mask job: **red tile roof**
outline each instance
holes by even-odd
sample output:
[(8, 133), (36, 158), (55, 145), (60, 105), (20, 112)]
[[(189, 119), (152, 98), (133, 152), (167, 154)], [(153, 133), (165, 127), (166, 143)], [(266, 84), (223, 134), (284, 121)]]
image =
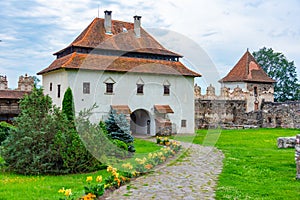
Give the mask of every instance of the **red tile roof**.
[[(137, 38), (134, 32), (134, 24), (132, 23), (114, 20), (112, 20), (112, 34), (106, 34), (104, 26), (104, 18), (95, 18), (87, 28), (67, 47), (73, 46), (102, 49), (118, 50), (128, 52), (139, 52), (146, 53), (167, 55), (176, 56), (181, 56), (166, 49), (160, 44), (149, 34), (141, 27), (141, 37)], [(124, 27), (127, 30), (124, 33)], [(65, 49), (55, 53), (57, 54)]]
[(52, 71), (60, 69), (79, 69), (90, 70), (105, 71), (122, 72), (143, 73), (158, 74), (175, 75), (179, 75), (197, 77), (201, 76), (201, 75), (186, 68), (181, 62), (162, 60), (149, 59), (139, 58), (123, 57), (113, 56), (108, 56), (96, 54), (91, 54), (73, 53), (55, 60), (49, 67), (37, 73), (40, 75)]
[(174, 112), (170, 106), (168, 105), (154, 105), (155, 110), (159, 113), (163, 114), (170, 113), (174, 113)]
[[(147, 73), (162, 74), (179, 75), (197, 77), (201, 76), (201, 75), (190, 70), (178, 61), (159, 60), (153, 59), (125, 57), (126, 56), (109, 56), (92, 53), (88, 54), (80, 53), (72, 53), (54, 60), (50, 66), (36, 74), (40, 75), (52, 71), (60, 69), (82, 69), (106, 71), (125, 72)], [(160, 55), (167, 56), (182, 57), (182, 56), (166, 49), (160, 44), (149, 34), (141, 27), (141, 37), (136, 37), (134, 30), (134, 24), (115, 20), (112, 20), (112, 34), (105, 34), (104, 19), (100, 18), (95, 18), (92, 22), (68, 47), (72, 46), (82, 48), (93, 48), (105, 50), (115, 50), (127, 52), (135, 52)], [(55, 53), (58, 54), (67, 48)], [(126, 30), (124, 33), (124, 27)]]
[(131, 111), (128, 105), (111, 105), (111, 108), (117, 112), (117, 114), (121, 114), (121, 113), (126, 115), (127, 114), (131, 114)]
[(29, 94), (30, 93), (26, 91), (10, 90), (0, 90), (0, 99), (21, 99), (23, 98), (25, 94)]
[(218, 82), (257, 82), (268, 83), (272, 83), (277, 82), (268, 76), (258, 63), (257, 63), (255, 59), (247, 49), (247, 51), (242, 57), (228, 74), (222, 79)]

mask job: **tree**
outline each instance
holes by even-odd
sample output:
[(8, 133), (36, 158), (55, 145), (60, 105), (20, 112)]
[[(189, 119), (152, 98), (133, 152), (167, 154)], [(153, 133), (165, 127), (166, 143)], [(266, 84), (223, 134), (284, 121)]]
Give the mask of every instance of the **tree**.
[(128, 145), (128, 151), (134, 152), (135, 151), (133, 145), (134, 138), (130, 135), (130, 126), (124, 114), (117, 114), (115, 110), (114, 111), (113, 109), (108, 118), (105, 122), (107, 131), (107, 134), (110, 139), (123, 141), (125, 143)]
[(69, 86), (64, 94), (64, 97), (62, 103), (62, 110), (63, 112), (66, 116), (68, 120), (72, 123), (74, 123), (75, 115), (75, 109), (74, 104), (72, 91), (70, 87)]
[(52, 101), (50, 97), (43, 94), (43, 90), (39, 88), (34, 88), (32, 92), (24, 97), (20, 102), (21, 113), (19, 115), (15, 120), (15, 124), (16, 128), (3, 143), (3, 151), (1, 154), (8, 165), (8, 169), (21, 174), (60, 174), (82, 172), (93, 171), (102, 167), (101, 163), (89, 153), (73, 125), (72, 127), (65, 114), (58, 108), (52, 105)]
[(300, 96), (300, 92), (299, 85), (297, 77), (296, 68), (293, 61), (289, 62), (285, 56), (282, 53), (276, 52), (271, 48), (264, 47), (257, 52), (253, 52), (253, 55), (256, 60), (268, 75), (270, 77), (277, 81), (274, 86), (274, 97), (275, 101), (282, 102), (289, 100), (298, 100)]

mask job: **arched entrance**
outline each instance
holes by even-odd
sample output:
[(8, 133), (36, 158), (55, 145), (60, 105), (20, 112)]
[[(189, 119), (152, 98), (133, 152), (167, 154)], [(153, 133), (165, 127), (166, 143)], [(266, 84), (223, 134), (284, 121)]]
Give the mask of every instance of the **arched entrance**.
[(151, 132), (151, 120), (150, 113), (147, 111), (143, 109), (137, 109), (139, 110), (135, 110), (130, 116), (131, 120), (130, 125), (130, 127), (132, 134), (150, 134)]

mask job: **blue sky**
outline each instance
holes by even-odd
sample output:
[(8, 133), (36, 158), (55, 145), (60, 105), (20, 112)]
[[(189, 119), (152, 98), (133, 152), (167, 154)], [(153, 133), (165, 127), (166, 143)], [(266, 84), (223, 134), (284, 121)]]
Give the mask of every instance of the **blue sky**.
[[(129, 0), (107, 0), (103, 1), (95, 0), (22, 0), (1, 0), (0, 5), (0, 75), (8, 75), (9, 87), (16, 88), (18, 76), (25, 74), (34, 75), (49, 65), (55, 58), (52, 54), (70, 44), (93, 19), (98, 16), (98, 6), (99, 8), (99, 16), (103, 17), (103, 10), (113, 10), (113, 19), (132, 22), (135, 14), (142, 16), (142, 26), (151, 32), (151, 28), (169, 30), (186, 39), (181, 41), (191, 41), (190, 52), (181, 50), (187, 48), (179, 45), (171, 49), (183, 54), (192, 65), (196, 65), (203, 75), (210, 66), (201, 65), (194, 60), (197, 55), (208, 55), (215, 69), (214, 73), (219, 73), (218, 77), (224, 77), (249, 47), (249, 52), (256, 51), (264, 46), (271, 47), (276, 51), (284, 53), (289, 61), (295, 61), (298, 75), (300, 74), (300, 23), (296, 22), (300, 19), (300, 0), (274, 0), (270, 1), (256, 0), (246, 1), (232, 0), (203, 0), (199, 1), (193, 0), (169, 0), (151, 1)], [(194, 49), (203, 51), (195, 53)], [(210, 80), (204, 81), (209, 84)]]

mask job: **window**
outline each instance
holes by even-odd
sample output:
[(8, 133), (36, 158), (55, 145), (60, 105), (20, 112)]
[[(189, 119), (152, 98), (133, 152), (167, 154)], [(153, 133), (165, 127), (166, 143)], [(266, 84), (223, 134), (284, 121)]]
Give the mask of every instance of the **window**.
[(84, 82), (83, 85), (83, 94), (90, 94), (90, 83), (88, 82)]
[(143, 92), (144, 84), (137, 84), (137, 94), (143, 94)]
[(50, 84), (50, 88), (49, 88), (51, 92), (52, 90), (52, 81)]
[(112, 94), (113, 92), (113, 83), (106, 83), (106, 93)]
[(181, 127), (183, 128), (187, 127), (186, 126), (187, 121), (185, 120), (181, 120)]
[(61, 85), (57, 85), (57, 97), (60, 98), (61, 94), (60, 95), (61, 91)]
[(165, 80), (163, 84), (164, 95), (170, 95), (170, 85), (171, 85), (169, 81), (167, 80)]
[(113, 86), (116, 82), (110, 77), (108, 77), (104, 82), (106, 85), (106, 93), (104, 94), (113, 94), (114, 90), (113, 92)]
[(170, 93), (170, 86), (168, 85), (164, 85), (164, 95), (169, 95)]
[(254, 87), (254, 96), (257, 97), (257, 87)]

